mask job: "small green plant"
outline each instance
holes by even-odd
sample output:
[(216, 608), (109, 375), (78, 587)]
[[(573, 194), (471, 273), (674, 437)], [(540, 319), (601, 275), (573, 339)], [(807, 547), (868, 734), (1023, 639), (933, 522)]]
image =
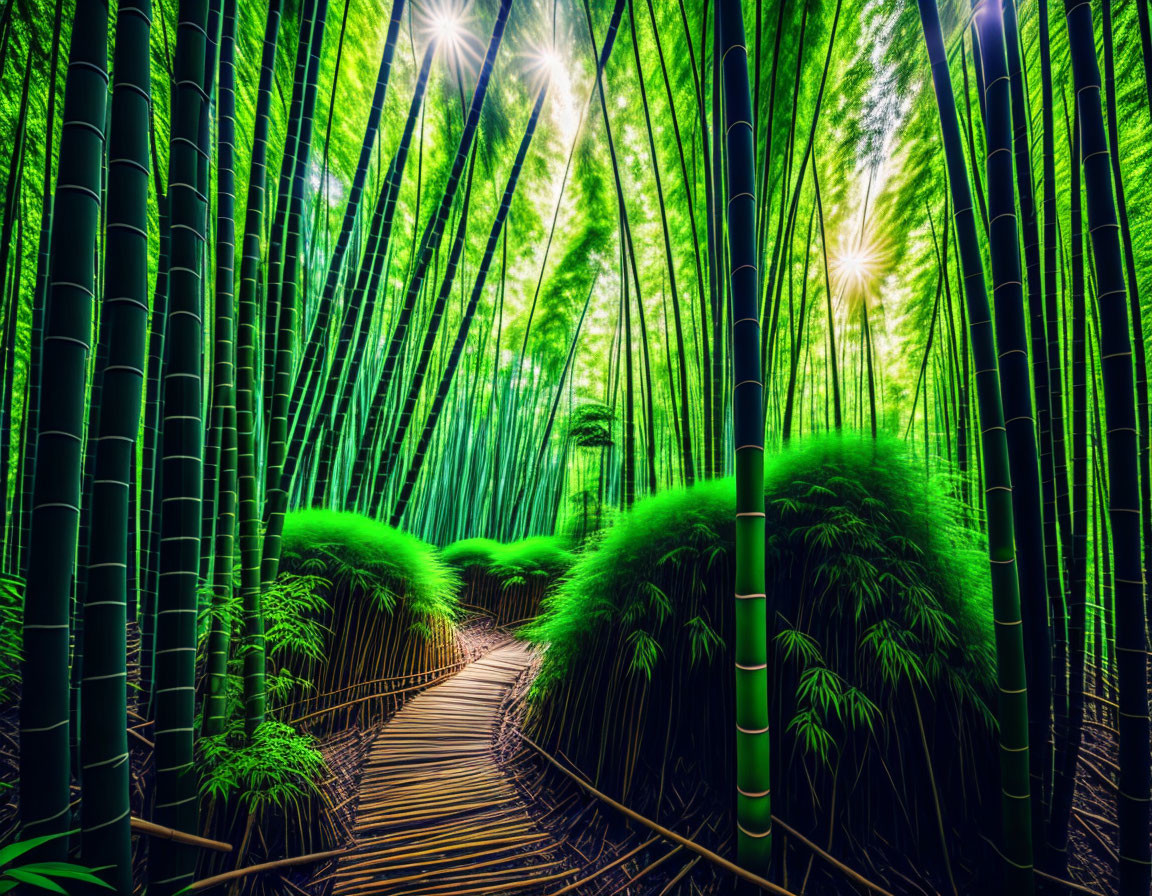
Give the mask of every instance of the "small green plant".
[[(265, 685), (269, 709), (281, 707), (313, 688), (312, 681), (291, 672), (287, 666), (295, 661), (318, 661), (323, 659), (328, 630), (323, 621), (330, 608), (327, 596), (331, 589), (330, 581), (320, 576), (283, 573), (264, 591), (262, 606), (266, 624), (265, 641), (268, 664)], [(217, 616), (222, 619), (226, 630), (236, 632), (241, 628), (241, 609), (238, 589), (234, 589), (224, 602), (210, 600), (201, 602), (200, 630), (202, 634), (201, 647), (205, 647), (210, 624)], [(233, 655), (229, 658), (226, 691), (227, 718), (243, 717), (243, 693), (242, 642), (235, 638), (232, 642)]]
[(598, 403), (589, 403), (578, 406), (572, 414), (569, 438), (580, 448), (606, 448), (613, 444), (611, 429), (615, 421), (615, 415), (610, 407)]
[(11, 843), (0, 849), (0, 894), (7, 894), (22, 885), (51, 893), (67, 894), (68, 890), (61, 885), (60, 881), (75, 881), (109, 890), (114, 889), (94, 874), (95, 869), (67, 862), (36, 862), (20, 865), (12, 864), (32, 850), (53, 840), (70, 835), (74, 832), (48, 835)]
[(330, 608), (327, 596), (331, 589), (331, 583), (321, 576), (282, 573), (264, 593), (262, 606), (265, 618), (267, 647), (269, 656), (275, 658), (291, 655), (297, 658), (322, 659), (324, 650), (325, 638), (328, 630), (321, 621)]
[(20, 578), (0, 575), (0, 705), (11, 705), (11, 699), (14, 688), (19, 679), (19, 668), (21, 656), (21, 619), (24, 583)]
[(250, 741), (245, 737), (243, 720), (235, 716), (223, 735), (200, 738), (197, 745), (201, 771), (200, 791), (202, 796), (226, 799), (237, 793), (245, 807), (254, 812), (273, 807), (281, 809), (319, 793), (319, 785), (328, 767), (312, 736), (298, 732), (289, 725), (273, 720), (263, 721)]

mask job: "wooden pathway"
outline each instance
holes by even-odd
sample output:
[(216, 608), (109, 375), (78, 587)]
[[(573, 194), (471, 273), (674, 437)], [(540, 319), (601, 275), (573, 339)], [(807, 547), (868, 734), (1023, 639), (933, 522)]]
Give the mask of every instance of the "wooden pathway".
[(530, 648), (514, 641), (496, 648), (449, 680), (416, 696), (387, 723), (369, 753), (361, 786), (355, 827), (356, 847), (338, 862), (333, 896), (365, 896), (369, 894), (407, 894), (417, 896), (545, 892), (576, 871), (552, 836), (536, 823), (535, 816), (493, 755), (492, 744), (502, 705), (520, 674), (531, 664)]

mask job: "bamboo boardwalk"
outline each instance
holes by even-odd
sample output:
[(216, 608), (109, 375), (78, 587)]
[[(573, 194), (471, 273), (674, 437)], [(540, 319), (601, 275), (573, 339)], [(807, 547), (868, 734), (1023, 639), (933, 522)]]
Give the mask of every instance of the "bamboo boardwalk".
[(493, 754), (493, 741), (503, 706), (519, 676), (531, 665), (531, 649), (516, 641), (499, 646), (449, 680), (416, 696), (386, 724), (369, 752), (361, 787), (355, 826), (356, 846), (340, 860), (335, 873), (334, 896), (464, 894), (533, 893), (574, 873), (569, 855), (541, 825)]

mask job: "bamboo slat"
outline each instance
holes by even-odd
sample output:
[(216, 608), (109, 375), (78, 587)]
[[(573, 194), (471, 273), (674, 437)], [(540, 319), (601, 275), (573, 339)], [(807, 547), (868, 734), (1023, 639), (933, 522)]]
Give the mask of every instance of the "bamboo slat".
[(352, 849), (341, 858), (334, 873), (334, 896), (361, 896), (406, 893), (486, 893), (530, 891), (547, 881), (556, 882), (574, 873), (568, 854), (537, 823), (535, 814), (493, 756), (492, 742), (506, 697), (532, 660), (530, 648), (516, 642), (498, 647), (445, 682), (436, 684), (411, 699), (384, 727), (369, 753), (361, 785)]

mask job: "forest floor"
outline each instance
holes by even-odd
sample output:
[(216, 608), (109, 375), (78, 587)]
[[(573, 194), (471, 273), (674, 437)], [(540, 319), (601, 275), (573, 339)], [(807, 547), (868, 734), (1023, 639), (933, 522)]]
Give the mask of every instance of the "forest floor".
[[(461, 672), (418, 693), (382, 725), (335, 731), (320, 743), (333, 774), (328, 783), (327, 842), (348, 844), (349, 853), (312, 868), (260, 880), (256, 892), (357, 896), (361, 894), (566, 896), (655, 896), (720, 892), (729, 881), (682, 847), (627, 821), (542, 760), (521, 734), (524, 700), (538, 667), (538, 657), (526, 646), (483, 619), (473, 619), (461, 629), (461, 645), (468, 662)], [(1070, 867), (1067, 875), (1079, 888), (1040, 881), (1039, 893), (1115, 893), (1116, 784), (1114, 702), (1097, 695), (1091, 675), (1085, 685), (1088, 699), (1070, 834)], [(16, 830), (18, 723), (15, 700), (0, 712), (0, 844), (12, 838)], [(692, 839), (717, 840), (722, 826), (701, 807), (697, 796), (685, 790), (678, 822), (658, 819)], [(807, 881), (790, 880), (789, 889), (809, 893), (860, 893), (832, 869), (808, 861)], [(133, 738), (133, 812), (144, 814), (151, 745), (140, 735)], [(891, 870), (904, 862), (876, 855), (874, 868), (894, 894), (933, 894), (936, 889)], [(580, 772), (561, 754), (552, 758), (581, 779)]]

